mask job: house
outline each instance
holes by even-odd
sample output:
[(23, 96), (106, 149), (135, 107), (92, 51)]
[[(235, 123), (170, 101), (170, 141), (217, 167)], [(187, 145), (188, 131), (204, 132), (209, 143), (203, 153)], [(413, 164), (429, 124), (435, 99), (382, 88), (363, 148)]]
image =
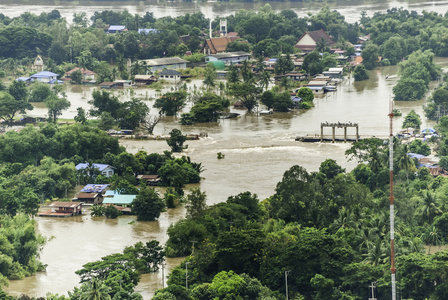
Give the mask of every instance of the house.
[(20, 77), (15, 80), (17, 81), (23, 81), (29, 83), (31, 79), (30, 77)]
[(295, 81), (304, 81), (308, 80), (308, 74), (302, 73), (295, 73), (291, 72), (284, 75), (284, 76), (289, 78)]
[(157, 186), (161, 179), (159, 176), (160, 175), (137, 175), (137, 177), (136, 177), (139, 181), (144, 180), (145, 180), (147, 185), (153, 186)]
[(44, 69), (44, 64), (43, 60), (40, 55), (38, 55), (35, 60), (32, 66), (32, 71), (37, 72), (42, 72)]
[(116, 80), (113, 82), (117, 84), (117, 87), (129, 88), (132, 87), (133, 83), (132, 80)]
[(308, 31), (303, 34), (302, 35), (296, 43), (294, 47), (304, 52), (313, 52), (316, 47), (317, 43), (321, 41), (322, 39), (326, 42), (328, 46), (330, 46), (335, 43), (334, 42), (330, 36), (322, 29), (314, 31)]
[(157, 77), (150, 75), (135, 75), (134, 77), (134, 81), (136, 84), (137, 85), (149, 85), (155, 82), (157, 82)]
[(240, 51), (238, 52), (230, 52), (214, 54), (209, 55), (205, 57), (205, 62), (210, 62), (221, 61), (225, 63), (226, 64), (232, 64), (239, 63), (243, 61), (248, 60), (250, 59), (251, 55), (250, 53)]
[[(30, 80), (33, 81), (37, 81), (47, 83), (59, 83), (58, 79), (56, 78), (60, 75), (47, 71), (43, 71), (30, 76)], [(62, 83), (62, 81), (59, 82)]]
[(118, 88), (118, 84), (114, 82), (104, 82), (100, 84), (100, 88), (107, 89), (109, 89)]
[(327, 84), (327, 81), (323, 80), (313, 80), (315, 81), (311, 81), (303, 86), (307, 87), (314, 91), (312, 92), (315, 94), (324, 94), (325, 92), (325, 88)]
[(96, 73), (90, 70), (84, 68), (80, 68), (78, 67), (66, 72), (65, 77), (65, 78), (69, 79), (72, 73), (78, 71), (80, 71), (82, 75), (83, 80), (88, 81), (95, 80)]
[(80, 192), (76, 197), (71, 200), (85, 203), (86, 204), (90, 204), (94, 205), (95, 204), (101, 204), (103, 199), (102, 194), (89, 192)]
[(215, 54), (226, 51), (227, 44), (237, 39), (239, 37), (230, 37), (222, 36), (224, 37), (220, 37), (208, 39), (205, 40), (201, 51), (204, 55), (208, 55)]
[(294, 95), (291, 95), (291, 100), (296, 108), (300, 103), (301, 101), (302, 103), (302, 98), (299, 97)]
[(176, 81), (180, 80), (181, 74), (181, 73), (175, 70), (171, 70), (167, 69), (168, 70), (163, 70), (162, 72), (158, 73), (159, 78), (171, 81)]
[(181, 69), (185, 69), (188, 62), (187, 60), (182, 59), (178, 57), (168, 57), (170, 58), (166, 58), (152, 59), (142, 60), (142, 62), (145, 62), (148, 70), (154, 73), (155, 72), (160, 70), (169, 69), (174, 69), (172, 70)]
[(127, 31), (126, 26), (124, 25), (110, 25), (106, 31), (106, 33), (110, 34), (124, 32), (122, 31)]
[(325, 76), (329, 76), (330, 78), (334, 78), (341, 79), (343, 76), (343, 68), (329, 68), (329, 70), (328, 71), (324, 71), (323, 74)]
[(59, 217), (65, 217), (72, 216), (80, 214), (82, 214), (82, 203), (78, 202), (54, 202), (49, 205), (50, 209), (51, 208), (50, 210), (41, 212), (37, 214), (38, 216)]
[[(114, 173), (115, 168), (114, 167), (107, 164), (98, 164), (94, 163), (93, 166), (96, 170), (97, 168), (100, 173), (101, 171), (101, 175), (105, 176), (106, 177), (110, 177), (115, 174)], [(79, 171), (88, 168), (88, 163), (79, 163), (79, 164), (74, 167)], [(91, 175), (89, 174), (88, 174), (89, 176)]]

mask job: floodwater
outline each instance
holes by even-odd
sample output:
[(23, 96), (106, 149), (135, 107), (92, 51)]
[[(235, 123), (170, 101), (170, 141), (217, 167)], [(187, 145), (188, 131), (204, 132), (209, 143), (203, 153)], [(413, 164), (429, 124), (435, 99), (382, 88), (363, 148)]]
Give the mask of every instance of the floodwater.
[(87, 1), (83, 0), (73, 1), (47, 0), (2, 0), (0, 4), (0, 11), (4, 14), (11, 17), (17, 16), (26, 11), (32, 12), (38, 14), (42, 12), (49, 12), (54, 9), (59, 10), (62, 16), (67, 18), (68, 23), (72, 21), (73, 13), (80, 13), (85, 12), (89, 19), (95, 11), (111, 10), (116, 11), (128, 10), (132, 14), (136, 14), (143, 15), (147, 12), (152, 12), (156, 18), (168, 16), (174, 17), (188, 13), (202, 12), (208, 18), (224, 17), (233, 14), (242, 9), (257, 11), (267, 3), (271, 5), (273, 10), (277, 12), (287, 9), (291, 9), (297, 13), (299, 17), (305, 17), (309, 13), (315, 14), (320, 10), (323, 5), (329, 5), (331, 9), (335, 9), (345, 16), (348, 22), (353, 23), (359, 20), (361, 11), (365, 11), (370, 16), (379, 11), (385, 11), (390, 8), (401, 7), (419, 12), (425, 11), (435, 11), (441, 13), (445, 13), (448, 9), (448, 0), (434, 0), (430, 1), (426, 0), (395, 0), (391, 1), (383, 0), (345, 0), (327, 1), (321, 2), (317, 1), (279, 2), (267, 2), (265, 1), (250, 3), (220, 2), (216, 1), (200, 2), (146, 1)]
[[(320, 122), (348, 122), (359, 123), (359, 135), (385, 137), (389, 134), (388, 111), (392, 88), (397, 78), (386, 80), (386, 74), (396, 75), (397, 66), (391, 66), (369, 72), (370, 80), (355, 83), (351, 78), (347, 79), (338, 87), (338, 91), (315, 98), (315, 107), (307, 111), (297, 111), (261, 116), (246, 114), (244, 110), (230, 110), (241, 114), (240, 118), (221, 120), (215, 124), (200, 124), (192, 126), (180, 126), (175, 117), (166, 117), (155, 127), (155, 134), (166, 134), (174, 128), (180, 128), (183, 133), (193, 133), (208, 132), (208, 137), (195, 141), (187, 141), (188, 149), (180, 155), (188, 155), (196, 162), (202, 162), (205, 169), (201, 176), (205, 179), (198, 185), (207, 193), (209, 205), (225, 201), (229, 196), (248, 191), (257, 194), (261, 200), (272, 195), (284, 172), (295, 164), (305, 167), (309, 172), (317, 171), (321, 162), (328, 158), (332, 158), (349, 171), (356, 165), (346, 160), (344, 152), (351, 145), (347, 143), (303, 143), (294, 141), (294, 137), (310, 134), (320, 134)], [(123, 216), (114, 221), (103, 218), (91, 218), (88, 214), (71, 218), (36, 218), (38, 231), (49, 239), (41, 255), (42, 262), (48, 264), (47, 271), (19, 281), (12, 281), (6, 290), (13, 295), (27, 294), (31, 296), (43, 296), (48, 292), (64, 294), (78, 284), (79, 278), (74, 272), (88, 262), (95, 261), (108, 254), (121, 252), (123, 248), (139, 241), (158, 240), (163, 244), (167, 240), (166, 231), (169, 225), (183, 218), (186, 212), (181, 207), (161, 213), (159, 220), (154, 222), (135, 222), (135, 217)], [(66, 90), (73, 107), (61, 117), (72, 117), (78, 105), (89, 109), (88, 101), (93, 88), (67, 85)], [(123, 140), (122, 144), (133, 154), (140, 150), (161, 153), (169, 148), (165, 141), (141, 141)], [(156, 289), (163, 287), (161, 271), (155, 274), (144, 275), (136, 290), (149, 300)], [(405, 115), (413, 109), (424, 118), (422, 102), (398, 102), (394, 105), (403, 112), (403, 117), (394, 118), (394, 132), (399, 131)], [(147, 88), (136, 88), (132, 95), (145, 100), (154, 97), (160, 92)], [(130, 90), (114, 90), (115, 94), (123, 101), (130, 98)], [(182, 259), (167, 259), (165, 275)], [(193, 81), (187, 84), (192, 88), (199, 85), (200, 81)], [(422, 128), (435, 125), (431, 122), (423, 121)], [(225, 159), (217, 160), (218, 151), (225, 155)], [(167, 84), (161, 92), (171, 90), (171, 86)], [(441, 64), (445, 64), (447, 59), (437, 59)], [(340, 129), (335, 133), (341, 136), (344, 132)], [(148, 100), (148, 105), (152, 106), (154, 100)], [(332, 132), (328, 128), (324, 133), (328, 135)], [(348, 135), (356, 134), (348, 129)], [(150, 113), (157, 113), (154, 108)]]
[[(315, 107), (307, 111), (296, 111), (263, 116), (249, 115), (243, 110), (230, 110), (241, 114), (240, 118), (223, 120), (215, 124), (200, 124), (192, 126), (180, 126), (175, 117), (166, 117), (155, 128), (155, 134), (166, 134), (174, 128), (180, 128), (183, 133), (193, 133), (208, 132), (208, 137), (195, 141), (188, 141), (188, 148), (182, 155), (189, 155), (193, 161), (202, 162), (205, 169), (201, 175), (204, 179), (200, 184), (201, 189), (207, 193), (209, 205), (225, 201), (227, 197), (246, 191), (256, 193), (261, 200), (272, 195), (284, 172), (295, 164), (305, 167), (309, 172), (317, 171), (321, 162), (328, 158), (332, 158), (349, 171), (355, 167), (355, 163), (346, 161), (344, 152), (351, 144), (339, 143), (303, 143), (294, 141), (294, 137), (310, 134), (320, 134), (320, 122), (358, 122), (361, 136), (371, 136), (386, 137), (389, 131), (388, 109), (395, 79), (386, 80), (385, 75), (396, 75), (397, 68), (393, 66), (369, 72), (370, 79), (362, 83), (347, 79), (338, 87), (338, 91), (315, 99)], [(185, 214), (183, 206), (163, 213), (157, 222), (136, 222), (134, 216), (122, 216), (115, 220), (108, 220), (104, 218), (92, 218), (87, 214), (71, 218), (36, 218), (38, 231), (49, 239), (40, 256), (42, 262), (48, 265), (46, 271), (19, 281), (12, 281), (6, 290), (12, 295), (44, 296), (47, 292), (65, 294), (79, 284), (79, 278), (74, 272), (82, 267), (85, 263), (98, 260), (104, 256), (122, 251), (124, 247), (132, 245), (139, 241), (158, 240), (163, 244), (167, 241), (166, 231), (169, 225), (183, 218)], [(240, 9), (259, 9), (265, 3), (155, 3), (144, 1), (115, 2), (111, 1), (35, 1), (1, 0), (0, 11), (6, 15), (15, 16), (28, 10), (36, 13), (57, 9), (70, 20), (73, 13), (85, 12), (90, 16), (93, 12), (107, 9), (118, 10), (126, 9), (133, 13), (143, 14), (147, 11), (154, 12), (155, 17), (172, 16), (200, 11), (210, 18), (231, 14)], [(448, 8), (448, 1), (414, 1), (362, 1), (358, 6), (349, 1), (340, 1), (329, 3), (332, 8), (336, 8), (352, 23), (359, 18), (360, 11), (365, 10), (369, 13), (399, 6), (418, 11), (424, 10), (446, 12)], [(65, 85), (65, 90), (72, 105), (61, 117), (73, 119), (77, 107), (90, 108), (89, 101), (94, 87)], [(124, 102), (134, 96), (146, 101), (151, 108), (158, 94), (171, 90), (172, 86), (167, 85), (161, 91), (145, 88), (112, 91)], [(154, 274), (143, 275), (140, 283), (135, 290), (149, 300), (155, 290), (163, 286), (162, 271)], [(121, 142), (131, 154), (141, 150), (161, 153), (169, 148), (165, 141), (134, 141), (126, 140)], [(425, 121), (421, 102), (396, 102), (395, 107), (402, 111), (404, 117), (395, 117), (393, 123), (395, 133), (399, 130), (406, 114), (413, 110), (422, 116), (423, 122), (422, 128), (433, 126), (433, 122)], [(303, 17), (308, 11), (316, 13), (321, 8), (321, 3), (271, 2), (273, 10), (292, 9)], [(29, 114), (43, 117), (47, 111), (42, 104), (35, 104), (35, 109)], [(167, 259), (165, 277), (182, 259)], [(200, 85), (200, 80), (194, 80), (187, 84), (191, 90)], [(225, 159), (217, 160), (218, 151), (225, 155)], [(447, 59), (438, 59), (442, 65), (446, 65)], [(156, 114), (156, 110), (152, 108), (151, 113)], [(349, 130), (348, 134), (356, 134)]]

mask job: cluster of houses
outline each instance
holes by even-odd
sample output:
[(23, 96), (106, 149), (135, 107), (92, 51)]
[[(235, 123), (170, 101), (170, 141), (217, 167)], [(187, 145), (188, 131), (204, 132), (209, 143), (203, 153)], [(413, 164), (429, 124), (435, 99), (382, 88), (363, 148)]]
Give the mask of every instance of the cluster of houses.
[[(61, 201), (52, 202), (49, 206), (49, 210), (43, 211), (38, 213), (38, 216), (47, 217), (67, 217), (82, 214), (83, 208), (84, 206), (101, 205), (112, 205), (124, 214), (131, 214), (131, 205), (137, 195), (120, 194), (119, 192), (110, 189), (110, 184), (86, 184), (80, 191), (70, 202), (59, 202)], [(112, 177), (115, 173), (115, 167), (105, 164), (94, 164), (90, 167), (97, 169), (97, 172), (107, 177)], [(158, 186), (160, 179), (158, 175), (137, 175), (137, 179), (141, 182), (145, 182), (148, 186)], [(84, 172), (88, 176), (92, 175), (88, 169), (89, 165), (86, 163), (81, 163), (76, 166), (77, 171)]]

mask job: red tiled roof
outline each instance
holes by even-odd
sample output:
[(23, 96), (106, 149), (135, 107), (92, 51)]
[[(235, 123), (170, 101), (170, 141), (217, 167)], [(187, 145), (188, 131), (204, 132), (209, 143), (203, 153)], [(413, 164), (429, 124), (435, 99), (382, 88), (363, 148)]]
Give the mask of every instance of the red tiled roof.
[(210, 51), (211, 54), (215, 54), (219, 52), (224, 52), (228, 43), (229, 43), (233, 40), (231, 38), (225, 37), (220, 37), (216, 38), (213, 38), (205, 40), (204, 48), (207, 47), (211, 50)]

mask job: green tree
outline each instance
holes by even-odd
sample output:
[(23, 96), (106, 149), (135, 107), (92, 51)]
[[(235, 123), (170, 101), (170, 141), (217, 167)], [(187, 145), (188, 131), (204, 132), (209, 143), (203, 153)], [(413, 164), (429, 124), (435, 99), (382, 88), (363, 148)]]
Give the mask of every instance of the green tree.
[(267, 90), (268, 87), (271, 82), (271, 75), (269, 71), (263, 71), (261, 74), (258, 82), (262, 88), (262, 89)]
[(29, 101), (32, 102), (43, 102), (49, 97), (55, 93), (51, 90), (51, 89), (49, 84), (40, 82), (34, 82), (30, 87), (30, 96)]
[(364, 65), (359, 65), (355, 67), (354, 72), (354, 77), (355, 81), (360, 81), (364, 80), (369, 79), (369, 78), (368, 74)]
[(261, 103), (267, 107), (268, 109), (269, 110), (274, 107), (275, 100), (276, 94), (272, 90), (268, 90), (264, 92), (263, 93), (260, 98)]
[(110, 219), (115, 219), (122, 214), (116, 207), (112, 205), (108, 205), (105, 209), (104, 211), (105, 216)]
[(13, 120), (17, 113), (21, 113), (23, 114), (28, 110), (32, 110), (33, 106), (26, 100), (18, 100), (8, 93), (4, 91), (0, 91), (0, 118), (1, 118), (8, 122), (9, 126), (13, 126), (12, 125)]
[(8, 91), (11, 96), (13, 96), (14, 99), (18, 101), (28, 101), (29, 95), (28, 90), (24, 81), (20, 81), (14, 80), (8, 88)]
[(104, 285), (104, 283), (99, 280), (94, 278), (91, 282), (87, 283), (86, 282), (87, 287), (85, 291), (81, 295), (80, 299), (85, 300), (110, 300), (111, 298), (109, 294), (110, 288)]
[(77, 114), (74, 118), (74, 119), (76, 122), (81, 124), (84, 125), (87, 123), (87, 118), (85, 110), (81, 107), (78, 107), (77, 110)]
[(314, 94), (312, 90), (310, 88), (306, 87), (302, 87), (298, 90), (297, 95), (297, 96), (301, 98), (302, 100), (307, 102), (312, 103), (314, 99)]
[(69, 108), (71, 104), (70, 103), (65, 97), (59, 97), (55, 95), (53, 95), (46, 99), (45, 103), (48, 109), (49, 120), (55, 124), (56, 124), (57, 120), (60, 115), (62, 115), (62, 111), (63, 111)]
[(204, 75), (205, 77), (203, 81), (203, 84), (208, 87), (208, 89), (215, 87), (215, 81), (217, 77), (217, 75), (215, 67), (213, 63), (208, 63), (205, 69), (205, 73)]
[(169, 133), (171, 138), (167, 139), (167, 143), (171, 148), (172, 152), (181, 152), (188, 147), (183, 145), (187, 138), (184, 134), (183, 136), (182, 133), (179, 129), (174, 129)]
[(200, 188), (197, 187), (192, 189), (190, 194), (186, 196), (186, 205), (185, 205), (187, 213), (186, 214), (187, 218), (195, 219), (201, 217), (207, 207), (206, 200), (206, 196), (205, 192), (201, 192)]
[(71, 82), (75, 84), (82, 84), (83, 76), (80, 70), (75, 70), (77, 71), (72, 72), (70, 76)]
[(177, 92), (172, 92), (166, 93), (155, 101), (154, 108), (160, 108), (160, 112), (161, 114), (165, 114), (169, 116), (175, 116), (177, 113), (185, 104), (187, 94), (183, 91), (179, 91)]
[(145, 187), (141, 188), (137, 196), (134, 200), (132, 204), (132, 212), (137, 215), (137, 220), (142, 221), (153, 221), (159, 217), (161, 213), (165, 206), (162, 200), (157, 192), (153, 188)]
[(362, 51), (361, 55), (363, 59), (363, 64), (367, 70), (371, 70), (376, 68), (377, 66), (379, 54), (379, 48), (376, 44), (370, 43), (362, 50)]
[(407, 128), (411, 127), (412, 128), (419, 129), (421, 125), (421, 119), (419, 115), (413, 110), (407, 115), (406, 115), (405, 119), (403, 122), (402, 128)]
[(257, 105), (258, 99), (262, 91), (262, 89), (251, 83), (245, 83), (236, 83), (231, 86), (231, 88), (230, 93), (240, 100), (249, 112), (253, 110)]
[(426, 84), (423, 79), (405, 78), (401, 78), (397, 84), (393, 88), (394, 100), (399, 101), (413, 101), (420, 100), (424, 95), (427, 90)]

